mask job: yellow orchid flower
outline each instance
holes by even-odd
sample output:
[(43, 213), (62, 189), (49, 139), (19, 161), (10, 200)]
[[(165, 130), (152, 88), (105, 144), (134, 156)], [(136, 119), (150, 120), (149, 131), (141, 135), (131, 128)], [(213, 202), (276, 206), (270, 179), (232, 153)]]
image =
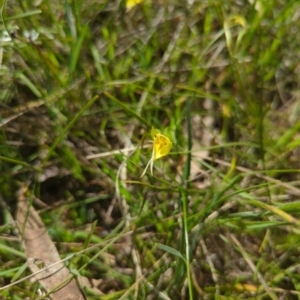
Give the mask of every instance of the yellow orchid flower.
[(147, 165), (141, 176), (142, 177), (144, 176), (150, 164), (151, 175), (153, 176), (153, 162), (158, 159), (162, 157), (167, 155), (169, 153), (172, 146), (172, 143), (169, 138), (162, 134), (161, 134), (160, 130), (156, 129), (152, 126), (151, 132), (151, 136), (153, 140), (153, 143), (152, 156), (149, 161)]
[(143, 0), (127, 0), (126, 3), (126, 5), (127, 11), (131, 9), (135, 6), (143, 2)]

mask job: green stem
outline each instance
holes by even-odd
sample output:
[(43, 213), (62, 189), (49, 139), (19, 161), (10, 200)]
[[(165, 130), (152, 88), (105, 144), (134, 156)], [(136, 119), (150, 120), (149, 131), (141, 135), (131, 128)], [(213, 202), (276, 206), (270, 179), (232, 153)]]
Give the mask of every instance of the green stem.
[(184, 238), (185, 243), (186, 261), (186, 267), (188, 279), (189, 299), (192, 300), (193, 298), (193, 294), (191, 274), (190, 265), (190, 246), (189, 242), (188, 221), (188, 182), (190, 175), (191, 155), (192, 141), (191, 124), (190, 103), (190, 99), (187, 99), (186, 105), (187, 109), (187, 123), (188, 139), (187, 150), (188, 150), (186, 163), (184, 169), (182, 181), (183, 181), (183, 187), (181, 195), (183, 206), (183, 216)]

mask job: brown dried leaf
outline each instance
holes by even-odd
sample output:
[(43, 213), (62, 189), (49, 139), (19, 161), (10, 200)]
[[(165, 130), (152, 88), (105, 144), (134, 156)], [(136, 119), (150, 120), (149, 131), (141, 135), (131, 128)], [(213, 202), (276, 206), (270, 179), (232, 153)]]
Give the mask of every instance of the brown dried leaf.
[(84, 298), (78, 286), (76, 281), (62, 262), (57, 264), (61, 260), (57, 250), (54, 244), (50, 238), (44, 225), (39, 215), (33, 207), (28, 202), (22, 191), (19, 195), (18, 204), (18, 208), (16, 218), (17, 225), (23, 238), (23, 243), (29, 267), (33, 273), (35, 273), (48, 266), (56, 264), (37, 274), (33, 277), (40, 282), (46, 291), (47, 293), (53, 291), (50, 295), (53, 300), (71, 300), (75, 299), (79, 300), (83, 300)]

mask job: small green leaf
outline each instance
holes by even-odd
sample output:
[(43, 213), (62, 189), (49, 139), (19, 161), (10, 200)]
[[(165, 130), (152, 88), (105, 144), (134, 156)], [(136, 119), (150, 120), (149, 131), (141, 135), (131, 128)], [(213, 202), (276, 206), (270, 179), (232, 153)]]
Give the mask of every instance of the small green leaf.
[(160, 244), (161, 243), (156, 243), (157, 247), (162, 250), (163, 250), (180, 258), (184, 260), (185, 262), (185, 259), (179, 251), (173, 248), (166, 245)]

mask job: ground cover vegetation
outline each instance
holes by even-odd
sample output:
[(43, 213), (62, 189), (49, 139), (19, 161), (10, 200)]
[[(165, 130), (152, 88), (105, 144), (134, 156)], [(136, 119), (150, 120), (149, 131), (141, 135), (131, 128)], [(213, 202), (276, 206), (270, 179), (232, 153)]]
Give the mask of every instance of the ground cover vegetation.
[[(299, 299), (300, 207), (299, 147), (300, 109), (299, 89), (300, 1), (272, 0), (202, 1), (146, 0), (129, 7), (125, 1), (92, 0), (82, 1), (20, 1), (1, 1), (0, 54), (0, 299), (48, 299), (51, 293), (36, 276), (32, 281), (33, 263), (41, 269), (48, 266), (41, 257), (50, 249), (56, 249), (80, 291), (81, 297), (92, 299)], [(23, 238), (28, 232), (34, 214), (49, 238), (36, 236), (38, 257), (33, 257)], [(17, 208), (23, 203), (29, 213), (20, 213)], [(148, 163), (150, 167), (143, 173)]]

